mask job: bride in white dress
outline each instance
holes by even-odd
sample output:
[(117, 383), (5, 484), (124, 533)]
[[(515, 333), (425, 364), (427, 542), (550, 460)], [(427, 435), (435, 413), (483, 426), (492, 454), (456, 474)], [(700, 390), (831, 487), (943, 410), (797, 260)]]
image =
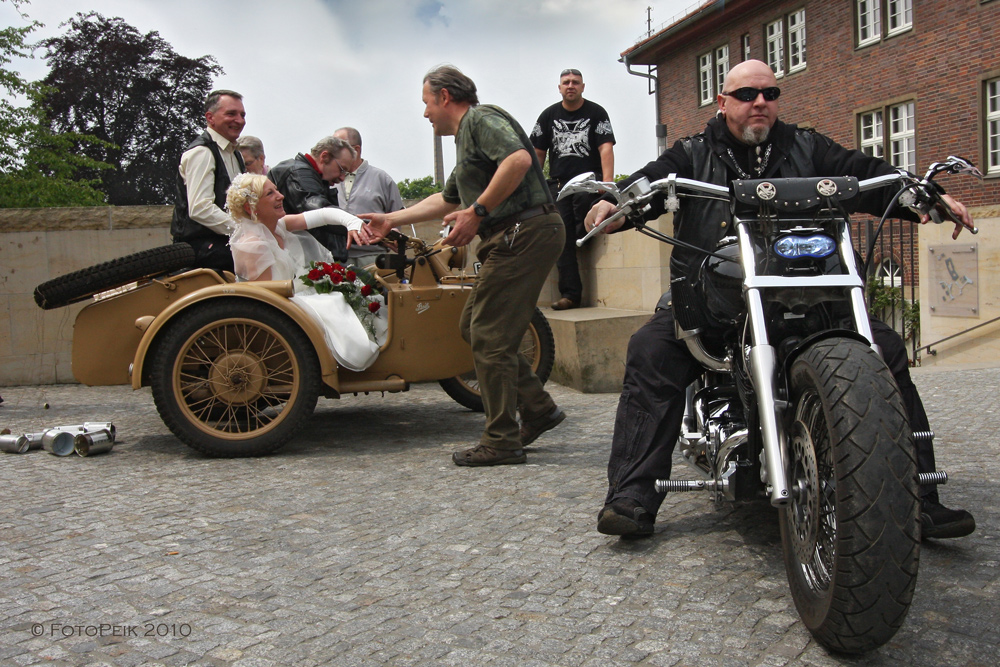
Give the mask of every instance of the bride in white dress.
[(363, 224), (362, 220), (338, 208), (323, 208), (300, 214), (285, 214), (282, 203), (284, 198), (273, 183), (261, 175), (246, 173), (235, 177), (227, 193), (227, 207), (235, 226), (229, 237), (237, 276), (243, 281), (266, 280), (292, 280), (296, 295), (290, 300), (322, 325), (328, 346), (339, 364), (351, 370), (361, 371), (373, 364), (387, 333), (387, 315), (381, 296), (375, 298), (383, 305), (374, 316), (374, 338), (341, 293), (317, 294), (313, 288), (305, 285), (297, 278), (309, 270), (311, 262), (334, 262), (330, 252), (304, 230), (333, 223), (348, 228), (348, 245), (361, 242), (358, 232)]

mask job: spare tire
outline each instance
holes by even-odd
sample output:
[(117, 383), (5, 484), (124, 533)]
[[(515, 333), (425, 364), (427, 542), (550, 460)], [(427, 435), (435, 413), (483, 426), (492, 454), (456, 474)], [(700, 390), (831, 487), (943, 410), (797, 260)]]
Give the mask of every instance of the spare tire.
[(194, 266), (195, 252), (188, 243), (175, 243), (138, 252), (73, 272), (38, 285), (34, 291), (34, 300), (39, 307), (46, 310), (65, 306), (88, 298), (94, 295), (129, 283)]

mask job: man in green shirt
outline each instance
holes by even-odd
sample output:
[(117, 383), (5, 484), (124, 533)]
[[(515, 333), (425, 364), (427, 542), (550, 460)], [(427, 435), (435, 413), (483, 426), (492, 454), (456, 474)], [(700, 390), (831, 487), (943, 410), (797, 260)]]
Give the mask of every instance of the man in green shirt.
[(486, 427), (478, 445), (453, 454), (456, 465), (471, 466), (525, 463), (524, 447), (565, 418), (517, 349), (531, 319), (542, 287), (564, 245), (565, 232), (528, 136), (514, 119), (499, 107), (479, 104), (474, 82), (454, 67), (446, 65), (431, 70), (423, 80), (424, 113), (439, 136), (456, 136), (456, 166), (441, 193), (437, 193), (408, 208), (387, 214), (365, 213), (369, 243), (382, 238), (394, 227), (440, 218), (453, 229), (444, 242), (457, 247), (466, 245), (478, 234), (481, 240), (477, 253), (481, 266), (461, 320), (462, 335), (471, 344), (486, 415)]

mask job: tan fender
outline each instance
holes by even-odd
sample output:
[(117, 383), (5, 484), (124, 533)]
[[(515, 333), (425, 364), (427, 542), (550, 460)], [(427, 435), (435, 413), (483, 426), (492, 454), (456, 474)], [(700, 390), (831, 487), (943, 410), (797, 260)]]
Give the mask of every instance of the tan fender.
[(327, 346), (322, 329), (313, 319), (287, 298), (293, 295), (292, 281), (258, 281), (254, 282), (228, 283), (204, 288), (185, 296), (171, 304), (150, 322), (140, 341), (135, 354), (132, 372), (132, 389), (139, 389), (142, 385), (144, 363), (157, 334), (179, 313), (194, 304), (220, 298), (243, 298), (265, 303), (288, 315), (308, 335), (319, 360), (323, 381), (336, 389), (338, 383), (338, 366)]

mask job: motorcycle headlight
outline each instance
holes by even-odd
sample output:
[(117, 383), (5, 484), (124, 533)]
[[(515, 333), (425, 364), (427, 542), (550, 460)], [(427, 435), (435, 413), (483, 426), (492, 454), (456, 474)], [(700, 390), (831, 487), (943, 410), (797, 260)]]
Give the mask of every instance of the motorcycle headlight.
[(774, 249), (777, 254), (788, 259), (795, 259), (804, 257), (823, 258), (828, 256), (836, 251), (836, 242), (831, 237), (823, 235), (801, 236), (790, 235), (780, 238), (775, 242)]

